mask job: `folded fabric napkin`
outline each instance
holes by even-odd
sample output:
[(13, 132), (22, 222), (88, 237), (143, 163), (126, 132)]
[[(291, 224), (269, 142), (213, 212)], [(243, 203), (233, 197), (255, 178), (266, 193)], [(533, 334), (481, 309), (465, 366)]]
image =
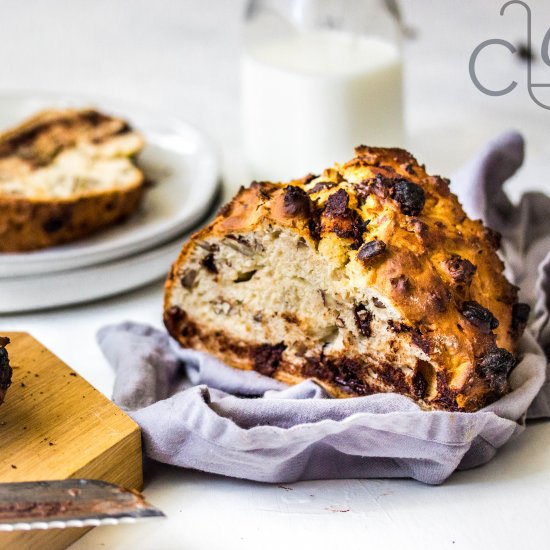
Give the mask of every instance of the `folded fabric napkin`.
[(533, 319), (521, 343), (522, 358), (510, 377), (512, 392), (476, 413), (425, 412), (409, 398), (394, 393), (344, 399), (332, 399), (312, 380), (290, 387), (255, 372), (232, 369), (204, 353), (182, 349), (163, 331), (130, 322), (102, 328), (98, 334), (99, 345), (117, 372), (113, 399), (142, 427), (146, 455), (165, 463), (236, 477), (268, 482), (290, 482), (304, 479), (410, 477), (429, 484), (442, 483), (454, 470), (474, 467), (489, 461), (503, 444), (523, 431), (526, 418), (550, 418), (550, 386), (546, 374), (550, 346), (550, 197), (533, 193), (524, 195), (518, 207), (511, 204), (502, 186), (523, 162), (523, 141), (519, 133), (507, 133), (496, 140), (454, 178), (453, 184), (470, 216), (480, 217), (503, 234), (509, 277), (523, 289), (521, 299), (534, 305)]

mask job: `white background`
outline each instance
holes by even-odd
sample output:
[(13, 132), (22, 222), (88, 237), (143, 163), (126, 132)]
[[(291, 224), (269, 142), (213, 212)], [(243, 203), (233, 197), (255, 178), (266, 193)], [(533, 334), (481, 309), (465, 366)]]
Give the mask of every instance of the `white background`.
[[(131, 526), (97, 528), (76, 544), (76, 548), (190, 549), (201, 548), (466, 548), (546, 548), (550, 539), (550, 423), (532, 424), (521, 438), (501, 451), (491, 463), (474, 471), (458, 473), (441, 487), (428, 487), (409, 480), (360, 480), (298, 483), (286, 488), (228, 479), (163, 466), (147, 465), (146, 496), (167, 513), (170, 519)], [(242, 2), (235, 0), (71, 0), (0, 0), (0, 91), (41, 89), (80, 92), (123, 98), (181, 116), (200, 127), (214, 138), (222, 154), (225, 184), (230, 191), (247, 180), (241, 160), (238, 119), (238, 63)], [(504, 87), (514, 78), (520, 83), (512, 94), (498, 98), (482, 95), (471, 83), (467, 70), (470, 53), (481, 40), (498, 37), (517, 43), (525, 39), (525, 13), (516, 6), (500, 17), (501, 1), (403, 0), (406, 22), (417, 30), (417, 39), (406, 42), (406, 77), (407, 117), (412, 151), (434, 173), (450, 174), (493, 136), (509, 128), (521, 129), (527, 140), (526, 166), (508, 185), (514, 198), (525, 188), (549, 189), (549, 112), (533, 105), (525, 89), (525, 66), (501, 49), (480, 60), (480, 74), (488, 85)], [(0, 317), (0, 330), (28, 330), (100, 390), (110, 396), (114, 376), (95, 344), (95, 331), (106, 323), (130, 319), (160, 326), (162, 286), (160, 282), (136, 292), (88, 305), (42, 313)], [(535, 49), (550, 23), (550, 3), (531, 0), (535, 26)], [(541, 77), (550, 83), (550, 68), (539, 64)]]

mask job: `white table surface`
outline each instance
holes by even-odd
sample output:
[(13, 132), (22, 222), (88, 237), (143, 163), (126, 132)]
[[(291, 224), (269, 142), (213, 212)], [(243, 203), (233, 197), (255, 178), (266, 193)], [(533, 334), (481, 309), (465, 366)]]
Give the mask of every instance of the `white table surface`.
[[(425, 548), (506, 549), (547, 547), (550, 534), (550, 422), (533, 423), (517, 441), (501, 450), (491, 463), (479, 469), (458, 473), (441, 487), (429, 487), (410, 480), (353, 480), (298, 483), (283, 487), (236, 480), (159, 465), (147, 464), (145, 495), (167, 513), (168, 519), (127, 526), (96, 528), (75, 544), (74, 548), (160, 549), (259, 548)], [(103, 0), (0, 0), (0, 90), (36, 89), (94, 93), (123, 98), (177, 114), (205, 129), (219, 144), (228, 194), (247, 179), (241, 162), (238, 120), (238, 62), (240, 1), (216, 0), (171, 1)], [(469, 54), (480, 41), (497, 36), (517, 42), (524, 37), (524, 16), (519, 10), (510, 17), (499, 17), (500, 0), (461, 3), (451, 0), (404, 0), (407, 21), (419, 31), (417, 39), (406, 44), (407, 68), (406, 87), (411, 150), (434, 172), (450, 174), (488, 139), (509, 127), (519, 128), (528, 142), (526, 167), (508, 184), (514, 198), (526, 188), (549, 189), (548, 174), (550, 112), (537, 108), (526, 95), (524, 66), (501, 52), (491, 63), (482, 65), (489, 84), (506, 85), (513, 77), (521, 83), (513, 94), (498, 99), (482, 95), (471, 83), (467, 70)], [(114, 376), (95, 343), (95, 331), (104, 324), (128, 319), (161, 325), (162, 282), (116, 298), (72, 308), (0, 318), (0, 330), (25, 330), (32, 333), (101, 391), (110, 396)], [(531, 1), (537, 29), (542, 32), (550, 23), (550, 6), (541, 0)]]

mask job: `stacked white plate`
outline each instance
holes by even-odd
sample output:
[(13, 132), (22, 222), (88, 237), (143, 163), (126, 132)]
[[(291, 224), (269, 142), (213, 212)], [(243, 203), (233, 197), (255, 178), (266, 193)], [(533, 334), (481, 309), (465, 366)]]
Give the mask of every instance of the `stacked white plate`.
[(153, 186), (146, 194), (141, 210), (125, 223), (102, 232), (88, 239), (40, 251), (14, 254), (0, 253), (0, 314), (43, 309), (93, 300), (127, 291), (165, 277), (171, 264), (175, 259), (185, 238), (214, 209), (219, 193), (219, 176), (217, 155), (209, 140), (196, 128), (185, 122), (146, 111), (142, 108), (130, 107), (124, 102), (79, 96), (61, 96), (57, 94), (18, 94), (0, 95), (0, 128), (9, 127), (44, 108), (68, 106), (79, 107), (92, 106), (108, 113), (123, 117), (144, 135), (147, 144), (140, 156), (140, 162)]

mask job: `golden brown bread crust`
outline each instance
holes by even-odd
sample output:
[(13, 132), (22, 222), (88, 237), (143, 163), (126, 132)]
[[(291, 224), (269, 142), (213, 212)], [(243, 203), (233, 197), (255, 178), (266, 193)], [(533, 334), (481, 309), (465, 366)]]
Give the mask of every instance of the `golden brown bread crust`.
[[(517, 343), (526, 323), (529, 307), (517, 303), (517, 288), (510, 284), (503, 274), (504, 265), (497, 255), (498, 235), (478, 221), (469, 219), (449, 187), (449, 181), (438, 176), (430, 176), (407, 151), (360, 146), (353, 160), (326, 170), (320, 177), (311, 176), (285, 184), (255, 182), (247, 189), (243, 188), (210, 225), (194, 236), (184, 247), (166, 283), (165, 306), (165, 323), (171, 335), (183, 345), (210, 351), (234, 367), (261, 370), (261, 363), (271, 365), (263, 372), (291, 384), (312, 375), (336, 396), (362, 395), (378, 391), (395, 391), (411, 396), (432, 409), (474, 411), (508, 392), (507, 377), (514, 365)], [(383, 367), (367, 354), (359, 356), (351, 350), (338, 357), (316, 359), (300, 370), (287, 358), (284, 344), (278, 348), (273, 342), (247, 341), (227, 333), (208, 329), (190, 312), (182, 309), (175, 299), (181, 281), (182, 271), (200, 241), (216, 236), (237, 235), (264, 227), (266, 223), (294, 231), (328, 261), (341, 265), (356, 264), (362, 284), (388, 299), (401, 316), (401, 323), (390, 323), (388, 329), (420, 348), (428, 360), (418, 361), (413, 376), (406, 379), (390, 362)], [(343, 376), (342, 372), (363, 372), (369, 368), (376, 368), (384, 383), (376, 388), (356, 374)], [(433, 386), (435, 391), (427, 398), (426, 386)]]
[(6, 347), (10, 342), (9, 338), (0, 336), (0, 405), (3, 402), (5, 395), (11, 383), (12, 370), (10, 364)]
[[(144, 175), (137, 167), (132, 157), (143, 147), (143, 140), (125, 121), (102, 114), (92, 109), (44, 111), (24, 122), (19, 127), (0, 133), (0, 252), (14, 252), (35, 250), (77, 240), (91, 235), (102, 229), (125, 220), (140, 206), (144, 193)], [(129, 180), (98, 188), (83, 186), (67, 194), (59, 196), (48, 190), (49, 183), (45, 183), (40, 193), (25, 190), (28, 178), (33, 175), (36, 181), (40, 181), (40, 174), (47, 174), (59, 156), (78, 150), (82, 152), (83, 166), (81, 170), (84, 181), (88, 170), (87, 163), (128, 158), (128, 168), (132, 172), (124, 176)], [(124, 139), (133, 141), (128, 148), (128, 142), (117, 150), (107, 150), (116, 139), (121, 143)], [(21, 185), (15, 192), (1, 185), (15, 185)], [(58, 169), (60, 179), (64, 176), (62, 167)], [(75, 181), (80, 177), (73, 174)]]
[(0, 197), (0, 252), (14, 252), (36, 250), (84, 238), (114, 224), (122, 222), (135, 212), (141, 203), (144, 192), (143, 184), (123, 191), (115, 191), (67, 200), (34, 200)]

